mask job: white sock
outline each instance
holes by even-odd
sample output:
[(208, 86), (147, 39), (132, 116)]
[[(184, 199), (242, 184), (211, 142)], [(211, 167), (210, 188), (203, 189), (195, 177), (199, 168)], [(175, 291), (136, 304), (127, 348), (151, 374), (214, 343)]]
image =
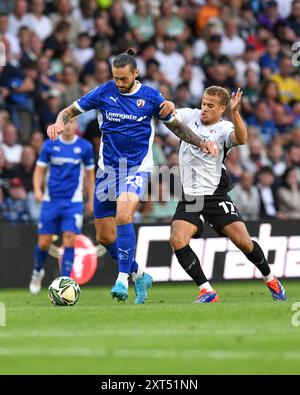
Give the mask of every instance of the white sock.
[(208, 281), (204, 283), (199, 286), (200, 292), (202, 289), (206, 289), (208, 291), (213, 291), (213, 289)]
[(133, 281), (135, 282), (136, 280), (142, 276), (144, 272), (140, 269), (140, 268), (139, 266), (137, 272), (135, 272), (131, 273)]
[(127, 289), (128, 287), (128, 275), (129, 277), (128, 273), (120, 272), (116, 281), (118, 281), (124, 284)]
[(263, 276), (263, 279), (266, 283), (273, 280), (274, 279), (274, 275), (270, 272), (271, 273), (267, 276)]

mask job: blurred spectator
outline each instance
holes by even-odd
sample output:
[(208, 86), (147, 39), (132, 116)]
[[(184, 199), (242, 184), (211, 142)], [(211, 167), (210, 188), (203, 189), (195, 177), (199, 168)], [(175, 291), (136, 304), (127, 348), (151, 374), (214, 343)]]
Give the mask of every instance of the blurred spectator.
[[(43, 48), (45, 55), (51, 58), (59, 58), (68, 48), (68, 38), (70, 27), (69, 23), (65, 21), (58, 22), (54, 31), (44, 42), (44, 46)], [(41, 1), (37, 0), (35, 1)]]
[(190, 35), (190, 31), (185, 23), (174, 11), (174, 0), (162, 0), (160, 7), (160, 14), (159, 19), (161, 23), (165, 26), (165, 34), (176, 39), (177, 42), (186, 42)]
[(69, 24), (70, 28), (69, 33), (69, 37), (68, 37), (70, 42), (75, 43), (77, 38), (80, 31), (80, 22), (72, 13), (72, 9), (71, 5), (70, 0), (55, 0), (56, 10), (56, 12), (50, 15), (50, 19), (52, 23), (53, 28), (55, 29), (59, 21), (65, 21)]
[(242, 107), (245, 115), (250, 114), (252, 114), (255, 110), (256, 105), (260, 94), (260, 87), (258, 74), (251, 68), (250, 68), (246, 70), (245, 75), (245, 85), (243, 91), (244, 92), (242, 100)]
[(254, 71), (258, 77), (260, 74), (260, 67), (257, 61), (257, 54), (253, 46), (249, 44), (246, 47), (244, 52), (242, 56), (238, 58), (235, 62), (236, 76), (236, 81), (238, 86), (243, 87), (246, 85), (246, 71), (250, 69)]
[(257, 28), (256, 32), (254, 35), (250, 35), (247, 39), (247, 44), (253, 45), (255, 49), (260, 55), (264, 53), (265, 52), (268, 41), (272, 38), (272, 31), (265, 25), (258, 25)]
[(271, 80), (277, 83), (280, 97), (280, 101), (284, 103), (288, 103), (294, 100), (300, 100), (300, 86), (298, 81), (292, 76), (293, 68), (292, 61), (291, 57), (287, 56), (283, 56), (280, 61), (280, 66), (279, 73), (271, 75)]
[(111, 41), (114, 51), (117, 52), (119, 51), (119, 47), (123, 39), (131, 40), (131, 34), (129, 31), (129, 24), (122, 6), (122, 2), (117, 0), (113, 2), (109, 15), (109, 23), (113, 30), (113, 35)]
[(86, 85), (88, 85), (89, 90), (94, 89), (95, 87), (108, 81), (111, 79), (111, 69), (106, 61), (102, 60), (97, 60), (99, 61), (95, 61), (95, 71), (93, 75), (90, 75), (86, 76), (85, 81)]
[(109, 23), (109, 16), (107, 12), (101, 11), (103, 12), (98, 13), (95, 19), (95, 34), (93, 38), (93, 44), (95, 45), (96, 42), (104, 40), (109, 40), (110, 43), (111, 41), (114, 33), (112, 28)]
[(298, 177), (298, 181), (300, 182), (300, 147), (295, 145), (291, 145), (288, 150), (286, 157), (286, 163), (288, 167), (293, 167), (296, 169)]
[(60, 103), (61, 93), (56, 89), (52, 89), (47, 93), (46, 97), (46, 101), (45, 99), (40, 116), (40, 128), (43, 134), (46, 136), (46, 133), (48, 125), (55, 123), (56, 119), (61, 107), (60, 108)]
[(232, 61), (229, 57), (225, 55), (220, 52), (221, 47), (221, 43), (222, 37), (218, 34), (213, 34), (208, 37), (207, 46), (207, 51), (201, 59), (200, 64), (204, 71), (206, 75), (208, 81), (206, 85), (214, 84), (214, 82), (218, 76), (219, 70), (219, 66), (224, 66), (221, 71), (225, 73), (225, 78), (230, 78), (235, 76), (235, 72)]
[(61, 82), (62, 82), (64, 88), (64, 92), (62, 93), (60, 101), (60, 106), (61, 108), (65, 108), (67, 107), (81, 96), (80, 95), (81, 90), (80, 85), (78, 81), (78, 74), (76, 68), (73, 64), (65, 64), (63, 69), (62, 78)]
[(291, 167), (287, 168), (283, 176), (282, 182), (282, 186), (278, 190), (279, 209), (285, 214), (287, 219), (300, 219), (300, 188), (296, 169)]
[(260, 64), (262, 71), (262, 76), (267, 79), (268, 78), (279, 70), (280, 54), (280, 45), (279, 41), (275, 38), (271, 38), (268, 42), (267, 45), (266, 50), (262, 55), (260, 58)]
[(247, 158), (243, 160), (243, 167), (247, 170), (253, 174), (254, 174), (259, 171), (262, 167), (269, 165), (269, 161), (266, 156), (262, 142), (259, 138), (252, 138), (249, 142), (249, 154)]
[(298, 39), (299, 37), (300, 39), (300, 1), (298, 0), (294, 0), (292, 3), (292, 7), (291, 14), (287, 19), (287, 21), (288, 25), (292, 28)]
[(231, 18), (225, 21), (225, 34), (222, 38), (222, 40), (220, 52), (235, 59), (243, 54), (245, 49), (245, 43), (243, 39), (237, 34), (237, 26), (238, 24), (237, 19), (231, 17)]
[(275, 179), (274, 174), (271, 168), (266, 166), (261, 168), (258, 174), (258, 183), (257, 185), (260, 197), (260, 218), (276, 218), (280, 214), (278, 210), (277, 189), (275, 183)]
[(28, 5), (26, 0), (15, 0), (14, 2), (12, 14), (9, 15), (8, 20), (8, 32), (14, 36), (17, 36), (19, 30), (22, 26), (26, 26), (26, 16), (28, 9)]
[(35, 167), (36, 155), (34, 149), (29, 145), (25, 145), (23, 149), (20, 163), (11, 169), (12, 177), (15, 177), (21, 180), (26, 192), (26, 204), (29, 216), (32, 221), (37, 222), (39, 217), (40, 209), (40, 204), (35, 201), (33, 187), (33, 180), (32, 182), (34, 167)]
[(28, 143), (33, 149), (35, 153), (36, 158), (39, 154), (44, 141), (44, 135), (39, 131), (34, 131), (31, 135), (29, 140)]
[(177, 86), (174, 99), (175, 106), (179, 108), (190, 107), (192, 107), (191, 97), (189, 88), (189, 84), (186, 82), (182, 82)]
[(133, 37), (137, 42), (137, 43), (141, 43), (150, 39), (154, 36), (155, 32), (154, 25), (154, 21), (152, 15), (148, 11), (148, 6), (146, 0), (137, 0), (135, 13), (129, 16), (129, 23), (131, 31), (132, 31)]
[(198, 11), (196, 15), (196, 19), (195, 23), (196, 27), (196, 32), (198, 36), (202, 35), (203, 31), (207, 24), (211, 19), (218, 18), (220, 15), (220, 5), (221, 5), (219, 0), (208, 0), (205, 2), (207, 3), (202, 6), (200, 6)]
[(278, 86), (275, 82), (271, 80), (267, 80), (262, 87), (261, 92), (261, 97), (266, 103), (271, 111), (274, 112), (278, 103), (280, 103), (279, 91)]
[(243, 172), (243, 168), (241, 164), (240, 152), (238, 148), (236, 149), (232, 149), (227, 153), (226, 160), (226, 168), (229, 173), (231, 178), (233, 182), (237, 182), (240, 178)]
[(182, 55), (176, 51), (177, 45), (175, 38), (168, 36), (164, 36), (164, 47), (162, 51), (160, 50), (156, 51), (155, 58), (159, 62), (160, 66), (160, 70), (171, 85), (174, 87), (178, 84), (180, 77), (180, 72), (184, 64), (184, 59)]
[(284, 153), (283, 148), (281, 144), (277, 142), (273, 142), (270, 147), (268, 151), (268, 157), (271, 163), (270, 164), (274, 173), (274, 175), (278, 178), (282, 176), (286, 168), (286, 164), (284, 160)]
[(26, 24), (41, 40), (45, 40), (48, 36), (49, 37), (53, 30), (53, 27), (50, 20), (47, 15), (44, 14), (45, 5), (43, 0), (32, 0), (31, 7), (31, 13), (26, 15)]
[(139, 77), (144, 78), (146, 73), (146, 68), (147, 62), (155, 57), (156, 49), (154, 41), (150, 40), (151, 41), (146, 41), (140, 44), (138, 53), (136, 59), (137, 65), (139, 72)]
[(9, 189), (9, 180), (11, 177), (11, 171), (7, 168), (6, 163), (6, 161), (3, 149), (0, 146), (0, 188), (3, 193)]
[(93, 0), (80, 0), (79, 7), (74, 9), (72, 13), (73, 17), (78, 20), (81, 32), (87, 32), (92, 35), (94, 34), (94, 20), (93, 16), (97, 9), (97, 5), (95, 1)]
[(83, 32), (78, 35), (77, 41), (77, 45), (74, 49), (73, 52), (73, 56), (75, 60), (81, 67), (85, 65), (88, 61), (92, 59), (94, 55), (94, 50), (91, 46), (91, 39), (88, 33), (84, 32)]
[(241, 215), (244, 220), (258, 220), (260, 212), (260, 198), (259, 193), (257, 188), (254, 184), (254, 175), (247, 171), (245, 171), (241, 174), (240, 181), (235, 185), (233, 199)]
[(30, 217), (27, 208), (26, 191), (20, 179), (18, 178), (12, 178), (9, 184), (8, 197), (5, 198), (2, 204), (2, 216), (4, 221), (12, 223), (22, 223), (30, 221)]
[(17, 141), (18, 137), (17, 132), (17, 130), (14, 124), (10, 123), (4, 127), (3, 132), (3, 141), (0, 147), (3, 151), (5, 158), (6, 163), (8, 168), (12, 167), (16, 164), (20, 163), (22, 151), (22, 145), (18, 144)]
[(260, 24), (264, 24), (270, 28), (271, 29), (273, 28), (276, 23), (281, 21), (282, 19), (279, 14), (278, 5), (276, 1), (274, 0), (269, 0), (266, 5), (265, 8), (264, 12), (258, 17), (258, 21)]
[(8, 14), (6, 13), (0, 13), (0, 35), (1, 39), (3, 37), (8, 42), (11, 54), (13, 59), (19, 59), (21, 53), (20, 52), (20, 45), (16, 35), (13, 34), (9, 32), (8, 27)]
[(249, 116), (246, 120), (248, 125), (256, 127), (259, 131), (260, 135), (263, 140), (264, 144), (268, 145), (276, 134), (276, 126), (273, 120), (272, 121), (272, 116), (271, 112), (269, 108), (264, 100), (259, 100), (256, 105), (256, 107), (254, 111), (254, 115)]

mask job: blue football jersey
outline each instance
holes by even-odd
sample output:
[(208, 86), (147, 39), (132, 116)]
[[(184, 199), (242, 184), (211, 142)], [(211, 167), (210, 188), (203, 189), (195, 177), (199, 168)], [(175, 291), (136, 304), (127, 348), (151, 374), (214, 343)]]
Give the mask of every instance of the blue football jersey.
[(95, 167), (93, 149), (91, 143), (81, 137), (75, 136), (73, 140), (67, 141), (60, 136), (56, 141), (46, 140), (43, 146), (37, 162), (39, 166), (48, 167), (46, 186), (44, 196), (44, 201), (50, 201), (53, 199), (68, 199), (72, 202), (82, 202), (83, 198), (83, 169), (91, 170)]
[[(153, 164), (152, 151), (152, 147), (154, 136), (154, 117), (159, 118), (160, 104), (165, 100), (159, 91), (145, 85), (138, 83), (138, 87), (133, 93), (123, 94), (119, 91), (114, 81), (110, 81), (100, 85), (73, 103), (79, 111), (84, 112), (93, 109), (97, 109), (99, 126), (102, 132), (102, 139), (99, 152), (99, 168), (105, 171), (109, 166), (118, 171), (119, 165), (119, 159), (126, 160), (128, 169), (135, 167), (140, 171), (150, 171)], [(168, 123), (172, 117), (171, 115), (162, 120)]]

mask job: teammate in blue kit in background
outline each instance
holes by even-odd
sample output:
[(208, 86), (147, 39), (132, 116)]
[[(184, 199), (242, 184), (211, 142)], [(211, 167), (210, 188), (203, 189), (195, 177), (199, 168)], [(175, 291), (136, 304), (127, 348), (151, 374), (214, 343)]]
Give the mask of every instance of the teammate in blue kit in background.
[(97, 175), (94, 199), (94, 212), (97, 241), (105, 246), (112, 257), (119, 262), (119, 274), (115, 284), (111, 291), (112, 296), (119, 301), (125, 301), (128, 297), (128, 278), (131, 273), (135, 284), (136, 304), (143, 304), (147, 297), (147, 290), (152, 284), (151, 276), (143, 272), (134, 259), (135, 249), (135, 235), (132, 218), (142, 196), (153, 164), (152, 157), (152, 146), (154, 135), (153, 117), (159, 118), (181, 139), (195, 145), (208, 152), (214, 154), (215, 145), (205, 143), (186, 126), (171, 115), (175, 111), (174, 103), (165, 100), (159, 91), (144, 85), (137, 81), (138, 72), (133, 50), (129, 49), (126, 53), (118, 55), (113, 62), (112, 69), (113, 80), (100, 85), (90, 92), (80, 98), (71, 105), (59, 113), (55, 124), (49, 126), (47, 132), (50, 139), (55, 140), (65, 129), (65, 125), (74, 117), (83, 112), (93, 109), (97, 109), (99, 126), (102, 132), (102, 138), (99, 155), (99, 169)]
[[(38, 227), (38, 242), (35, 248), (35, 256), (33, 272), (29, 287), (30, 293), (37, 294), (41, 289), (41, 285), (45, 272), (43, 267), (48, 255), (48, 250), (54, 234), (63, 234), (63, 242), (64, 252), (62, 260), (61, 276), (70, 276), (74, 259), (74, 243), (76, 234), (81, 232), (83, 213), (83, 177), (86, 176), (87, 193), (88, 197), (86, 209), (88, 215), (93, 213), (93, 198), (95, 175), (95, 167), (93, 149), (91, 143), (76, 135), (77, 125), (76, 119), (72, 119), (65, 128), (64, 135), (54, 142), (47, 140), (44, 144), (37, 162), (33, 178), (35, 198), (38, 202), (43, 202)], [(44, 192), (43, 188), (46, 172), (47, 178)]]

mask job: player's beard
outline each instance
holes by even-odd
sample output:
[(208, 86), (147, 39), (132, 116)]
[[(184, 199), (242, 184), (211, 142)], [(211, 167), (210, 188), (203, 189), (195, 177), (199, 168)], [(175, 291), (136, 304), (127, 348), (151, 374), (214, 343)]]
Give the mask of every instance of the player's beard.
[(132, 83), (125, 88), (122, 89), (118, 88), (121, 93), (129, 93), (134, 85), (135, 83), (135, 79), (133, 79)]

